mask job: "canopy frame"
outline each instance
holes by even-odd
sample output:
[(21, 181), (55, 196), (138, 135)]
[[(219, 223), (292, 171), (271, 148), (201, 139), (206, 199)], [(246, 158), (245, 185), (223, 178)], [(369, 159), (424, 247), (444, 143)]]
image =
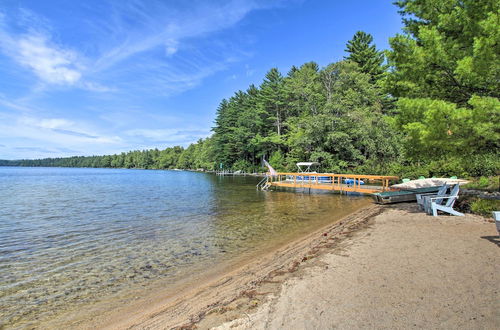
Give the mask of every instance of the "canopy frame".
[(316, 162), (298, 162), (296, 164), (299, 173), (317, 173), (311, 171), (311, 167), (313, 167), (317, 165), (320, 165), (320, 163)]

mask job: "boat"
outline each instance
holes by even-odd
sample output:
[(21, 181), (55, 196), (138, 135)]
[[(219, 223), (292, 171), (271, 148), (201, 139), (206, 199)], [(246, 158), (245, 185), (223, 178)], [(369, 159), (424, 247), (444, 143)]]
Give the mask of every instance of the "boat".
[(295, 181), (302, 182), (308, 182), (316, 180), (321, 183), (331, 183), (331, 177), (321, 176), (317, 174), (319, 173), (312, 169), (315, 169), (321, 164), (317, 162), (297, 162), (296, 165), (298, 169), (298, 173), (303, 173), (308, 175), (297, 176)]
[(351, 179), (344, 179), (344, 183), (348, 185), (352, 185), (351, 186), (355, 184), (358, 185), (363, 185), (365, 184), (363, 180)]
[(376, 203), (381, 204), (388, 204), (402, 202), (415, 202), (417, 193), (418, 194), (433, 193), (437, 193), (441, 186), (432, 186), (428, 187), (409, 189), (404, 189), (393, 191), (388, 191), (376, 193), (372, 194), (373, 197)]

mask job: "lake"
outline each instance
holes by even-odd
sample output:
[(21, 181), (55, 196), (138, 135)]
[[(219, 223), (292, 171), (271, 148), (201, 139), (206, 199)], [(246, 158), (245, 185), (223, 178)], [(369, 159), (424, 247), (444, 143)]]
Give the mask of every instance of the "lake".
[(255, 187), (260, 178), (248, 176), (223, 177), (212, 174), (183, 171), (117, 169), (0, 167), (0, 328), (25, 328), (45, 325), (57, 319), (71, 319), (70, 315), (91, 315), (95, 310), (92, 306), (103, 305), (111, 309), (131, 299), (138, 299), (159, 287), (174, 287), (178, 283), (212, 270), (249, 259), (326, 225), (370, 203), (369, 198), (336, 195), (331, 193), (315, 193), (284, 191), (257, 191)]

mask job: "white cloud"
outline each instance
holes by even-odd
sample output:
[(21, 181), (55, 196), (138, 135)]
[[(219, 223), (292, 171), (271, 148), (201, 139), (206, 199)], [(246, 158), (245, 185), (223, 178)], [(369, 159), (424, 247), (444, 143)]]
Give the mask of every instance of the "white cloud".
[[(145, 52), (160, 46), (165, 46), (165, 56), (171, 56), (177, 52), (182, 41), (191, 38), (201, 37), (230, 27), (238, 23), (251, 11), (270, 6), (255, 1), (243, 0), (233, 0), (220, 5), (214, 3), (202, 2), (193, 3), (188, 10), (182, 11), (169, 7), (163, 3), (152, 1), (151, 8), (155, 8), (154, 12), (146, 6), (130, 6), (130, 3), (124, 2), (115, 6), (113, 31), (118, 42), (98, 59), (96, 67), (101, 70), (106, 69), (137, 54)], [(141, 17), (141, 23), (133, 26), (129, 25), (129, 18), (134, 16)]]
[[(58, 17), (50, 14), (45, 18), (37, 13), (14, 6), (5, 15), (0, 12), (0, 52), (11, 59), (0, 58), (8, 71), (0, 72), (10, 79), (32, 72), (32, 77), (19, 79), (9, 95), (0, 95), (0, 140), (2, 144), (20, 148), (36, 148), (47, 150), (71, 150), (86, 154), (113, 153), (119, 150), (129, 150), (141, 145), (145, 146), (186, 144), (210, 135), (210, 128), (191, 127), (202, 121), (198, 110), (196, 117), (186, 121), (189, 111), (176, 112), (165, 110), (162, 97), (180, 93), (199, 85), (207, 78), (250, 56), (241, 50), (242, 40), (230, 41), (231, 37), (219, 32), (237, 25), (252, 11), (273, 6), (273, 0), (234, 0), (214, 1), (196, 0), (185, 4), (180, 2), (157, 0), (98, 1), (91, 9), (88, 5), (67, 4), (57, 15), (64, 14), (64, 10), (73, 9), (72, 19), (52, 21), (48, 17)], [(93, 98), (92, 92), (99, 93), (121, 92)], [(7, 109), (11, 110), (11, 118), (1, 119)], [(73, 93), (69, 88), (85, 90), (90, 93)], [(168, 118), (169, 113), (176, 113), (180, 118)], [(246, 68), (249, 75), (253, 74), (252, 68)], [(166, 118), (148, 119), (160, 115)], [(114, 120), (102, 120), (106, 115)], [(28, 95), (21, 94), (25, 87)]]
[(247, 63), (245, 66), (246, 74), (246, 76), (249, 77), (253, 76), (253, 75), (255, 72), (255, 70), (250, 68), (250, 67)]
[(108, 92), (115, 92), (118, 90), (117, 88), (105, 86), (98, 83), (92, 82), (83, 82), (79, 85), (84, 89), (90, 91), (103, 93)]
[[(14, 33), (9, 30), (5, 21), (5, 15), (0, 12), (0, 51), (9, 56), (20, 65), (30, 70), (44, 83), (50, 85), (58, 85), (71, 86), (94, 92), (109, 92), (116, 91), (116, 88), (111, 88), (95, 82), (85, 80), (81, 79), (87, 70), (85, 63), (90, 61), (76, 51), (53, 42), (49, 32), (48, 24), (44, 19), (39, 17), (32, 12), (25, 9), (20, 9), (20, 22), (26, 26), (26, 32), (22, 32)], [(38, 86), (36, 90), (45, 90), (47, 86)]]
[(64, 119), (42, 119), (40, 120), (30, 119), (31, 123), (35, 125), (36, 126), (43, 128), (52, 129), (68, 127), (74, 126), (74, 122)]
[[(34, 73), (43, 84), (38, 86), (35, 92), (48, 89), (52, 85), (79, 88), (92, 92), (105, 93), (128, 90), (149, 90), (153, 93), (167, 95), (183, 92), (196, 86), (206, 77), (225, 69), (232, 63), (248, 56), (231, 46), (214, 40), (204, 45), (200, 38), (228, 28), (238, 23), (251, 11), (276, 5), (280, 1), (235, 0), (216, 2), (195, 1), (188, 6), (153, 0), (146, 4), (132, 0), (101, 4), (100, 10), (107, 9), (108, 15), (100, 15), (91, 20), (80, 20), (82, 16), (75, 16), (75, 23), (93, 32), (92, 42), (82, 47), (78, 44), (70, 45), (57, 41), (65, 39), (52, 37), (57, 34), (47, 19), (27, 9), (20, 8), (17, 14), (3, 15), (0, 11), (0, 50)], [(96, 82), (101, 80), (112, 81), (116, 87), (110, 87)], [(140, 54), (142, 59), (120, 63)], [(182, 56), (173, 56), (182, 51)], [(92, 52), (84, 52), (91, 48)]]
[(170, 56), (174, 54), (178, 51), (178, 41), (177, 41), (173, 39), (167, 39), (165, 43), (165, 52), (167, 56)]
[(10, 120), (8, 126), (3, 127), (5, 136), (12, 138), (35, 138), (38, 140), (45, 141), (63, 147), (71, 147), (71, 145), (83, 143), (97, 143), (114, 144), (123, 141), (119, 136), (107, 136), (101, 135), (92, 130), (86, 128), (85, 125), (79, 124), (73, 121), (61, 118), (42, 118), (23, 116), (14, 120)]
[(4, 95), (0, 94), (0, 105), (22, 112), (31, 112), (32, 110), (31, 108), (11, 101), (7, 99)]
[(80, 79), (82, 75), (78, 68), (77, 56), (75, 52), (52, 45), (50, 43), (45, 36), (39, 35), (26, 35), (14, 42), (15, 48), (9, 51), (13, 53), (13, 57), (22, 65), (30, 69), (43, 81), (53, 84), (64, 84), (73, 85)]

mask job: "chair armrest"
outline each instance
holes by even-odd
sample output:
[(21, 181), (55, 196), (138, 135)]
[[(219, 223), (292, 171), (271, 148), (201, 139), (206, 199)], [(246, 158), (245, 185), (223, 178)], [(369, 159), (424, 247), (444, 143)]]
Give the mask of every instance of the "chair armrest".
[(424, 196), (433, 195), (437, 195), (437, 193), (422, 193), (420, 194), (415, 194), (418, 196)]
[(458, 194), (457, 196), (450, 196), (434, 197), (430, 198), (431, 202), (432, 200), (441, 199), (445, 199), (454, 198), (458, 198)]

